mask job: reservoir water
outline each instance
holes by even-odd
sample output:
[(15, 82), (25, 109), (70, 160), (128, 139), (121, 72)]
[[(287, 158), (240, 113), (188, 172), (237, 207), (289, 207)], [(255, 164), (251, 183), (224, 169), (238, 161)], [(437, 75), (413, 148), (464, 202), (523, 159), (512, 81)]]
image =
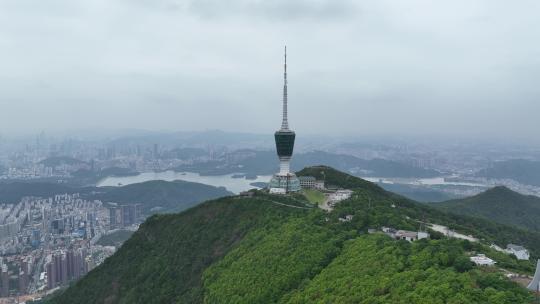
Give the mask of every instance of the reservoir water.
[[(164, 171), (162, 172), (145, 172), (134, 176), (114, 177), (108, 177), (101, 180), (97, 183), (97, 187), (110, 186), (122, 186), (136, 183), (140, 183), (153, 180), (161, 180), (168, 181), (181, 180), (200, 183), (218, 187), (224, 187), (228, 190), (236, 194), (254, 188), (259, 188), (249, 184), (256, 182), (267, 182), (271, 179), (271, 175), (267, 175), (259, 176), (255, 179), (247, 179), (244, 177), (232, 177), (236, 174), (219, 175), (215, 176), (201, 176), (200, 174), (191, 172), (184, 172)], [(368, 177), (362, 177), (371, 182), (393, 183), (417, 185), (453, 185), (476, 186), (485, 186), (481, 184), (462, 182), (446, 182), (443, 177), (431, 178), (390, 178)]]
[(249, 184), (256, 182), (268, 182), (272, 176), (259, 176), (255, 179), (247, 179), (244, 177), (233, 177), (235, 174), (212, 176), (201, 176), (199, 173), (185, 172), (163, 171), (165, 172), (145, 172), (134, 176), (114, 177), (108, 177), (101, 180), (97, 183), (97, 187), (110, 186), (122, 186), (136, 183), (140, 183), (153, 180), (161, 180), (168, 181), (181, 180), (200, 183), (218, 187), (224, 187), (228, 190), (236, 194), (254, 188), (259, 188)]
[(428, 186), (437, 185), (448, 185), (461, 186), (482, 187), (487, 186), (484, 184), (468, 182), (456, 182), (446, 181), (444, 177), (424, 178), (394, 178), (372, 177), (362, 177), (362, 178), (371, 182), (377, 183), (396, 184), (422, 185)]

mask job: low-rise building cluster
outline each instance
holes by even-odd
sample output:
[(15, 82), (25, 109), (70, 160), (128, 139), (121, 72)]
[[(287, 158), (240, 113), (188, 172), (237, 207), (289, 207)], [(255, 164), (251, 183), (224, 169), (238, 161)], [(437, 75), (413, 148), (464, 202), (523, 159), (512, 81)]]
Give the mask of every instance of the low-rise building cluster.
[(300, 186), (304, 189), (313, 189), (324, 190), (325, 188), (325, 182), (322, 180), (317, 180), (315, 177), (311, 176), (299, 176)]
[(333, 205), (337, 203), (338, 202), (348, 199), (352, 196), (353, 192), (352, 190), (344, 189), (339, 189), (341, 190), (337, 190), (328, 194), (328, 199), (329, 205)]

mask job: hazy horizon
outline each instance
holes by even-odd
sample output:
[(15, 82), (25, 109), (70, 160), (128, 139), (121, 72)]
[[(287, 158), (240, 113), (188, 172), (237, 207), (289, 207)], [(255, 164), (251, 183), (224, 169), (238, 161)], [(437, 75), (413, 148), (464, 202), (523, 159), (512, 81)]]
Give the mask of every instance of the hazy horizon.
[(444, 3), (437, 1), (365, 1), (360, 4), (348, 0), (288, 1), (281, 0), (271, 2), (236, 0), (225, 3), (213, 0), (199, 1), (180, 0), (136, 1), (117, 0), (79, 1), (55, 0), (45, 3), (28, 0), (0, 2), (0, 134), (5, 135), (35, 134), (41, 132), (61, 133), (65, 130), (110, 130), (131, 129), (172, 132), (176, 131), (219, 130), (260, 134), (270, 133), (279, 127), (282, 89), (283, 45), (288, 46), (290, 125), (300, 134), (340, 134), (344, 136), (430, 136), (504, 139), (537, 142), (540, 87), (534, 81), (539, 75), (540, 30), (535, 27), (539, 14), (540, 3), (529, 1), (510, 4), (504, 1), (455, 1)]

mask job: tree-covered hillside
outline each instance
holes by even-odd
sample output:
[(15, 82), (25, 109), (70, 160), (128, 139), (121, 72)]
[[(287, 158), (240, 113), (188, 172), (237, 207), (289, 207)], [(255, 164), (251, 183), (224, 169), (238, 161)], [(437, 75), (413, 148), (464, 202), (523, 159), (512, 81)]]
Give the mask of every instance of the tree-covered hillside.
[(142, 205), (143, 213), (148, 214), (158, 212), (176, 212), (184, 210), (206, 200), (212, 199), (233, 194), (224, 188), (197, 183), (178, 180), (170, 182), (167, 181), (155, 180), (118, 187), (108, 187), (90, 195), (92, 198), (101, 200), (105, 202), (112, 202), (128, 204), (134, 204), (138, 203)]
[(0, 203), (18, 203), (24, 196), (47, 197), (51, 197), (57, 194), (66, 193), (70, 194), (75, 193), (85, 192), (89, 189), (68, 186), (63, 184), (38, 182), (0, 182)]
[(69, 193), (67, 194), (79, 193), (84, 199), (98, 199), (106, 203), (111, 202), (123, 204), (134, 204), (138, 203), (142, 205), (142, 210), (145, 215), (158, 212), (177, 212), (191, 207), (203, 201), (233, 194), (224, 188), (197, 183), (177, 180), (169, 182), (156, 180), (140, 183), (132, 184), (120, 187), (77, 187), (54, 183), (30, 182), (18, 182), (0, 183), (0, 203), (18, 203), (24, 196), (33, 196), (47, 198), (58, 194)]
[(501, 223), (515, 226), (540, 232), (540, 198), (532, 195), (523, 195), (513, 191), (503, 186), (499, 186), (488, 190), (475, 196), (462, 199), (452, 200), (431, 205), (453, 213), (459, 214), (479, 216)]
[(453, 303), (457, 304), (478, 303), (526, 303), (530, 298), (528, 291), (505, 279), (500, 274), (488, 272), (482, 269), (473, 269), (468, 258), (465, 256), (463, 243), (453, 240), (419, 241), (412, 244), (404, 241), (397, 242), (382, 234), (359, 237), (346, 242), (341, 254), (316, 276), (302, 287), (283, 298), (281, 303), (379, 303), (406, 304), (413, 303), (420, 304)]
[(304, 209), (288, 207), (272, 203), (263, 199), (249, 199), (228, 197), (205, 203), (179, 214), (155, 215), (149, 218), (140, 228), (114, 255), (61, 295), (53, 299), (50, 303), (93, 303), (201, 303), (203, 299), (202, 273), (207, 267), (221, 259), (234, 247), (239, 244), (247, 233), (254, 229), (269, 229), (280, 226), (289, 218), (302, 217), (308, 212)]
[[(334, 210), (328, 213), (312, 206), (299, 195), (284, 197), (256, 191), (254, 197), (229, 197), (207, 202), (178, 214), (159, 215), (149, 218), (132, 237), (111, 257), (81, 280), (48, 302), (50, 303), (331, 303), (530, 303), (531, 295), (523, 288), (509, 281), (503, 273), (491, 268), (479, 268), (472, 265), (468, 257), (472, 252), (484, 253), (503, 262), (501, 266), (528, 273), (532, 270), (532, 263), (517, 264), (508, 256), (498, 257), (484, 244), (508, 239), (526, 246), (537, 256), (540, 252), (540, 235), (476, 218), (452, 215), (388, 192), (373, 184), (327, 167), (314, 167), (303, 170), (298, 174), (322, 177), (333, 186), (354, 189), (353, 197), (337, 204)], [(367, 234), (368, 228), (380, 229), (383, 225), (400, 229), (419, 230), (422, 221), (447, 225), (465, 234), (473, 234), (486, 242), (475, 244), (468, 241), (449, 240), (433, 233), (433, 240), (422, 240), (412, 244), (393, 240), (382, 234)], [(345, 215), (353, 216), (350, 221), (342, 221)]]
[[(423, 221), (445, 225), (452, 229), (462, 232), (467, 235), (471, 234), (487, 243), (494, 242), (501, 245), (511, 243), (522, 244), (534, 252), (540, 258), (540, 233), (502, 224), (483, 218), (472, 215), (451, 213), (437, 208), (433, 208), (434, 204), (422, 204), (385, 190), (374, 184), (325, 166), (318, 166), (304, 169), (297, 175), (310, 175), (322, 179), (326, 179), (327, 184), (333, 184), (343, 188), (356, 189), (356, 199), (340, 203), (334, 211), (334, 213), (344, 214), (350, 210), (365, 211), (372, 202), (386, 202), (378, 205), (381, 209), (378, 213), (387, 215), (396, 214), (392, 211), (396, 209), (403, 215)], [(393, 203), (397, 208), (390, 208)]]

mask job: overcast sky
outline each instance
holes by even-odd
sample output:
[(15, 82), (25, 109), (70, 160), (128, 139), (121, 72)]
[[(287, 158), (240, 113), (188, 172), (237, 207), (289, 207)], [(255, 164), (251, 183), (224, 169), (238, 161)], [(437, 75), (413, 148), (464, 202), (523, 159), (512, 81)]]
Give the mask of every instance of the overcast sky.
[(260, 1), (240, 0), (1, 0), (0, 5), (0, 133), (5, 134), (97, 128), (105, 129), (130, 128), (157, 130), (193, 130), (216, 129), (253, 132), (271, 132), (280, 127), (283, 45), (288, 45), (290, 124), (297, 132), (306, 134), (339, 132), (350, 135), (375, 134), (442, 135), (470, 133), (480, 136), (515, 136), (535, 138), (540, 136), (540, 6), (537, 0), (509, 1), (483, 0), (422, 1), (274, 0)]

